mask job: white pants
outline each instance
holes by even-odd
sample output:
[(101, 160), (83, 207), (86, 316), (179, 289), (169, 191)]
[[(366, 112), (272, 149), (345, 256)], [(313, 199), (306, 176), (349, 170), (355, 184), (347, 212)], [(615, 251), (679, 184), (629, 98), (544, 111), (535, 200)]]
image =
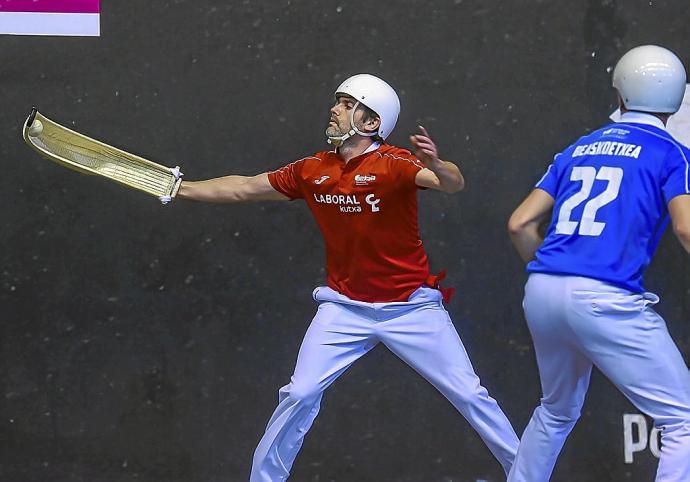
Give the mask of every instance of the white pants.
[(507, 472), (512, 464), (518, 444), (518, 439), (511, 425), (495, 401), (480, 384), (457, 332), (442, 304), (441, 293), (435, 289), (423, 287), (414, 292), (408, 302), (372, 303), (354, 301), (327, 287), (319, 287), (314, 292), (314, 298), (319, 304), (318, 310), (304, 337), (291, 382), (279, 390), (279, 403), (255, 452), (250, 482), (276, 482), (286, 480), (305, 436), (318, 413), (323, 392), (354, 362), (381, 342), (436, 387), (472, 425)]
[(578, 419), (589, 384), (593, 364), (640, 410), (653, 418), (662, 435), (661, 455), (656, 478), (657, 482), (690, 482), (690, 373), (680, 353), (669, 334), (664, 321), (651, 307), (659, 298), (652, 293), (634, 293), (588, 278), (533, 273), (527, 282), (523, 306), (534, 344), (540, 374), (543, 396), (523, 435), (516, 460), (508, 478), (509, 482), (544, 482), (548, 481), (565, 440)]

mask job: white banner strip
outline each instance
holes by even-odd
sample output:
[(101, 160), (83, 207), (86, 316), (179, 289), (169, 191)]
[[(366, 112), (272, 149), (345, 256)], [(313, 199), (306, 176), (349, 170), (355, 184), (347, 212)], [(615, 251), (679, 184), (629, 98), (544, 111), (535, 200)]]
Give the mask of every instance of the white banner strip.
[(100, 15), (96, 13), (47, 13), (25, 12), (0, 12), (0, 34), (29, 35), (87, 36), (100, 36)]

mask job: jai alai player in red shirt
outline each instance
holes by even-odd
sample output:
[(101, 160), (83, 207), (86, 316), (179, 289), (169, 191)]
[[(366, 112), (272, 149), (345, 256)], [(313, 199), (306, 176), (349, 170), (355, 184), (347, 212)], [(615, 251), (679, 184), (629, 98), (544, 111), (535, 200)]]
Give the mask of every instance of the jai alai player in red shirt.
[(305, 335), (290, 383), (279, 390), (279, 403), (254, 454), (250, 482), (274, 482), (286, 480), (306, 434), (318, 413), (323, 392), (356, 361), (380, 342), (435, 386), (474, 427), (507, 473), (511, 469), (519, 439), (495, 400), (490, 397), (475, 373), (463, 345), (443, 305), (443, 294), (437, 283), (438, 277), (430, 274), (427, 256), (419, 235), (416, 194), (419, 187), (451, 193), (464, 188), (464, 178), (455, 164), (439, 159), (436, 145), (424, 128), (410, 138), (416, 153), (384, 143), (398, 119), (400, 104), (396, 92), (383, 80), (365, 73), (346, 79), (338, 88), (326, 136), (335, 149), (300, 159), (278, 170), (251, 177), (233, 176), (180, 184), (179, 198), (218, 203), (266, 200), (304, 199), (315, 218), (326, 242), (327, 285), (316, 288), (312, 294), (319, 307)]

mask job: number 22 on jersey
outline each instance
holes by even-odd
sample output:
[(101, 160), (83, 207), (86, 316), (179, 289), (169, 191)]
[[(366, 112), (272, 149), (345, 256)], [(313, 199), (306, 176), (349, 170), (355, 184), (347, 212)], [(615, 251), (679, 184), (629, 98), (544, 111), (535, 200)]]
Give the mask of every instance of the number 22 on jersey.
[[(582, 182), (580, 190), (564, 201), (559, 212), (556, 228), (556, 234), (573, 235), (577, 229), (579, 235), (598, 236), (602, 233), (606, 223), (595, 221), (597, 211), (617, 198), (623, 175), (623, 168), (603, 166), (597, 170), (594, 166), (577, 166), (572, 169), (570, 180)], [(580, 222), (571, 219), (572, 211), (583, 202), (589, 198), (595, 180), (607, 181), (606, 189), (601, 193), (588, 201), (585, 205)]]

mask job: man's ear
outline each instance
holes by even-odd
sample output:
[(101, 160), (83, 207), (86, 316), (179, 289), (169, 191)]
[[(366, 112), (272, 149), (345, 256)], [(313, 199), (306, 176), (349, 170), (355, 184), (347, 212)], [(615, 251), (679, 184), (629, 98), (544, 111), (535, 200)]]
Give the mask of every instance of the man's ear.
[(381, 123), (381, 121), (379, 117), (373, 117), (375, 118), (371, 118), (364, 123), (364, 127), (365, 127), (367, 131), (374, 132), (378, 131), (380, 127)]

